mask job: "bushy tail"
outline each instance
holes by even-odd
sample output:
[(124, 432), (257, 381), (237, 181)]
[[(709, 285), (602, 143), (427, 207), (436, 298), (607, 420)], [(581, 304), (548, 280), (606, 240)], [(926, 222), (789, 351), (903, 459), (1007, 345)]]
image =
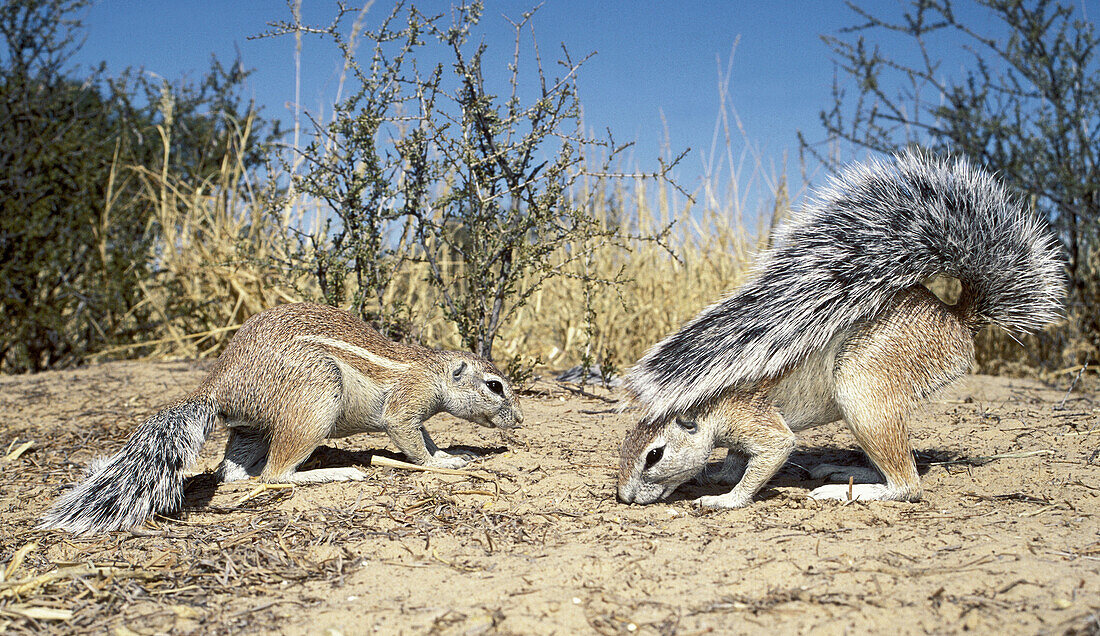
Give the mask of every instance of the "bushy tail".
[(1065, 288), (1059, 244), (1041, 220), (1012, 198), (992, 176), (962, 160), (938, 160), (908, 151), (889, 163), (874, 161), (853, 167), (838, 176), (777, 233), (773, 248), (762, 255), (753, 280), (709, 308), (647, 352), (627, 377), (627, 386), (652, 420), (663, 419), (704, 403), (731, 386), (744, 386), (780, 375), (842, 331), (882, 311), (898, 293), (939, 273), (959, 278), (968, 294), (967, 317), (974, 323), (992, 323), (1016, 332), (1030, 332), (1058, 319)]
[(40, 527), (62, 529), (78, 534), (86, 534), (137, 527), (153, 514), (177, 510), (182, 504), (183, 473), (197, 458), (202, 446), (212, 429), (215, 418), (215, 408), (210, 398), (193, 396), (163, 409), (139, 425), (131, 435), (122, 450), (113, 456), (93, 463), (87, 479), (58, 499), (41, 520)]

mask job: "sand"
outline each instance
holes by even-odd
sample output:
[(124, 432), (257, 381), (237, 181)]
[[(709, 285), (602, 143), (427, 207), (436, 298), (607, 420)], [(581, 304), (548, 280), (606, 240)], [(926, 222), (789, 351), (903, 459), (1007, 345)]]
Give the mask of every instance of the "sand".
[(83, 539), (34, 530), (36, 518), (94, 455), (115, 451), (140, 419), (197, 385), (209, 363), (118, 363), (36, 375), (0, 377), (0, 570), (0, 631), (31, 632), (360, 634), (365, 633), (816, 633), (1099, 633), (1100, 629), (1100, 399), (1094, 392), (1031, 380), (970, 376), (915, 416), (910, 426), (926, 494), (921, 502), (817, 502), (806, 497), (815, 485), (804, 468), (818, 462), (866, 464), (841, 422), (803, 433), (792, 460), (748, 508), (731, 511), (699, 510), (690, 500), (729, 487), (686, 485), (667, 502), (646, 506), (620, 505), (613, 496), (618, 444), (632, 424), (631, 415), (616, 413), (616, 394), (601, 389), (584, 396), (571, 385), (542, 382), (523, 397), (526, 425), (511, 436), (441, 415), (427, 424), (439, 445), (482, 455), (464, 475), (443, 475), (369, 466), (372, 455), (401, 458), (385, 435), (364, 434), (330, 442), (309, 461), (320, 466), (359, 465), (369, 476), (362, 482), (300, 486), (251, 494), (255, 483), (215, 484), (208, 473), (218, 466), (226, 431), (216, 430), (187, 484), (187, 510), (142, 529)]

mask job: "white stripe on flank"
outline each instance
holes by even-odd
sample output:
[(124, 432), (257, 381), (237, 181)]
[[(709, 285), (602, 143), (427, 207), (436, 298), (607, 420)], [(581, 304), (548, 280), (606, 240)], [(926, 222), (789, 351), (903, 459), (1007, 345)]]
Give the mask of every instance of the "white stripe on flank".
[(388, 369), (399, 371), (408, 369), (410, 365), (406, 363), (401, 363), (373, 353), (365, 349), (340, 340), (314, 335), (301, 335), (296, 339), (338, 349), (357, 356), (374, 365)]

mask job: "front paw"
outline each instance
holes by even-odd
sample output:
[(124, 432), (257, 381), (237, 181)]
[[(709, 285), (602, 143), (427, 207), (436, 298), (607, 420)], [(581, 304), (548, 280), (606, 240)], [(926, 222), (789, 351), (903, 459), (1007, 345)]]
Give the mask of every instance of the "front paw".
[(696, 505), (703, 508), (722, 509), (733, 509), (746, 507), (752, 501), (751, 497), (744, 497), (731, 492), (723, 495), (711, 496), (703, 496), (693, 501)]
[(470, 460), (465, 457), (454, 455), (440, 451), (423, 464), (428, 467), (436, 468), (455, 469), (463, 468)]

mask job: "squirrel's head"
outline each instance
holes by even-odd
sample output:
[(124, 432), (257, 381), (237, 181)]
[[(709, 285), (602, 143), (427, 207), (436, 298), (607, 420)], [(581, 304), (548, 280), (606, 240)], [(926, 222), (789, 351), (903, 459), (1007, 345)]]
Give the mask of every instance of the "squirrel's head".
[(680, 485), (701, 472), (714, 448), (715, 440), (713, 433), (695, 419), (674, 418), (666, 421), (653, 422), (644, 420), (628, 433), (621, 447), (618, 498), (625, 503), (648, 504), (666, 498)]
[(491, 362), (475, 355), (457, 352), (447, 362), (443, 379), (444, 387), (444, 409), (451, 414), (484, 426), (502, 428), (515, 428), (523, 422), (523, 415), (518, 400), (506, 378)]

